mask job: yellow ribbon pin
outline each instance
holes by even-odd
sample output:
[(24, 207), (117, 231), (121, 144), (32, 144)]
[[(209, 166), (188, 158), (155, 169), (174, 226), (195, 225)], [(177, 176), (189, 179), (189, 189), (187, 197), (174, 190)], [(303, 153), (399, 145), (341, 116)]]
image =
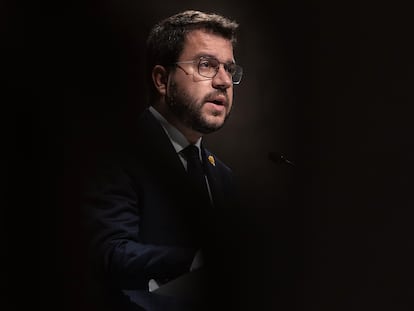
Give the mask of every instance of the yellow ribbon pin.
[(210, 163), (214, 166), (215, 166), (215, 161), (214, 157), (210, 155), (209, 157), (208, 155), (208, 159)]

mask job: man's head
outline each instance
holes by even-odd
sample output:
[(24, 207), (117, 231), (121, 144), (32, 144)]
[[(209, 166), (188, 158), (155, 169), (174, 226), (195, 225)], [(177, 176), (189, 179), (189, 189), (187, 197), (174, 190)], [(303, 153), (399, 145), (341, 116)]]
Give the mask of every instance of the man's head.
[(233, 49), (236, 42), (235, 34), (238, 24), (222, 16), (195, 11), (186, 11), (163, 20), (152, 29), (147, 42), (147, 73), (149, 81), (151, 103), (173, 124), (181, 130), (197, 136), (211, 132), (220, 128), (229, 114), (231, 109), (233, 98), (233, 83), (237, 84), (241, 78), (241, 68), (235, 64)]

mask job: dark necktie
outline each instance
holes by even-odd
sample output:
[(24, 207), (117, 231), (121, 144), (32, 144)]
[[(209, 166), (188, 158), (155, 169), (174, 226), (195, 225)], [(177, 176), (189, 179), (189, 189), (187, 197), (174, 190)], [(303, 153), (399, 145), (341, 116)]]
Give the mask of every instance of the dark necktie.
[(203, 167), (201, 161), (200, 162), (199, 149), (194, 145), (189, 145), (182, 151), (187, 161), (187, 173), (189, 177), (191, 182), (199, 193), (201, 197), (200, 198), (206, 202), (210, 203), (210, 199), (207, 187), (206, 180)]

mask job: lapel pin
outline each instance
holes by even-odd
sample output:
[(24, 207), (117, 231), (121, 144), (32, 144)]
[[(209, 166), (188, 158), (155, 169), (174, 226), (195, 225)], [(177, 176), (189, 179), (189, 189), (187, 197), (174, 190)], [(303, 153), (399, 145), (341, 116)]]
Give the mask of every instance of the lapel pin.
[(210, 155), (209, 157), (208, 155), (208, 159), (210, 163), (214, 166), (215, 166), (215, 161), (214, 157)]

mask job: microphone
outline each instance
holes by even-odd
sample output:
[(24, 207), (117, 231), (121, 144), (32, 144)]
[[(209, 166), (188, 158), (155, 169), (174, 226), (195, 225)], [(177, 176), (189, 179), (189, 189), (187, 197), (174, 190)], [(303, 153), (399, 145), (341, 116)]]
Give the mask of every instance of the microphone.
[(293, 167), (295, 167), (295, 164), (291, 161), (287, 159), (284, 155), (278, 152), (269, 152), (268, 156), (271, 161), (277, 164), (283, 163)]

